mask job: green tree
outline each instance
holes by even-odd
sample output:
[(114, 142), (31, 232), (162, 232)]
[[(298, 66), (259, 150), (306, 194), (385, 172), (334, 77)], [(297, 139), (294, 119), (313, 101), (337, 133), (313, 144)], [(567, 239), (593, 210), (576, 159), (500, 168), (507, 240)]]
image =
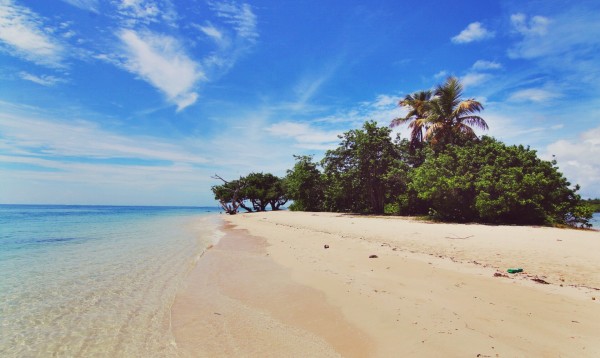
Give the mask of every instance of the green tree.
[(411, 149), (413, 149), (421, 146), (425, 139), (425, 134), (428, 128), (427, 118), (429, 114), (429, 110), (432, 93), (431, 91), (421, 91), (407, 95), (404, 99), (399, 102), (399, 105), (408, 109), (406, 116), (393, 119), (390, 125), (392, 128), (409, 122), (408, 126), (411, 130), (410, 139)]
[(462, 100), (463, 90), (463, 86), (457, 78), (453, 77), (449, 77), (444, 84), (438, 85), (434, 93), (434, 98), (430, 101), (427, 109), (428, 115), (426, 120), (428, 127), (425, 135), (428, 140), (438, 148), (450, 144), (460, 144), (475, 139), (476, 135), (471, 127), (476, 127), (482, 129), (487, 130), (488, 126), (484, 119), (474, 114), (483, 110), (482, 104), (474, 99)]
[(570, 184), (557, 169), (556, 162), (544, 161), (538, 158), (536, 152), (522, 146), (508, 146), (489, 137), (483, 137), (481, 142), (474, 142), (464, 146), (448, 145), (443, 152), (428, 157), (423, 164), (411, 173), (411, 187), (418, 192), (420, 198), (429, 202), (433, 216), (443, 220), (458, 221), (473, 221), (495, 223), (532, 224), (587, 226), (591, 213), (576, 193), (578, 187), (571, 189)]
[(278, 210), (280, 206), (287, 202), (285, 195), (283, 184), (281, 179), (270, 173), (251, 173), (243, 178), (245, 185), (243, 192), (245, 198), (251, 202), (255, 211), (265, 211), (268, 204), (270, 204), (273, 210)]
[(473, 99), (462, 100), (463, 86), (456, 77), (449, 77), (444, 84), (438, 85), (433, 93), (429, 91), (421, 91), (407, 96), (399, 102), (399, 105), (408, 109), (407, 116), (393, 119), (390, 125), (392, 127), (407, 123), (411, 131), (411, 150), (422, 147), (422, 143), (426, 141), (432, 144), (435, 149), (439, 151), (449, 144), (463, 144), (477, 138), (472, 127), (488, 130), (488, 126), (484, 119), (477, 115), (483, 108), (481, 103)]
[(294, 156), (296, 162), (293, 169), (287, 171), (286, 182), (286, 192), (289, 198), (294, 201), (290, 206), (290, 210), (305, 211), (319, 211), (323, 210), (324, 191), (322, 175), (318, 169), (317, 164), (312, 161), (313, 156)]
[(247, 185), (242, 177), (238, 180), (228, 181), (217, 175), (216, 175), (211, 178), (222, 180), (223, 184), (221, 185), (216, 185), (211, 187), (214, 196), (226, 213), (232, 215), (237, 214), (239, 206), (248, 211), (253, 211), (244, 204), (245, 199), (244, 192)]
[(398, 157), (396, 149), (390, 138), (391, 129), (384, 127), (378, 127), (376, 121), (365, 122), (362, 129), (348, 131), (340, 136), (341, 142), (338, 148), (328, 151), (321, 163), (324, 169), (324, 179), (326, 187), (325, 196), (325, 208), (332, 211), (349, 211), (382, 214), (385, 208), (387, 187), (386, 175)]

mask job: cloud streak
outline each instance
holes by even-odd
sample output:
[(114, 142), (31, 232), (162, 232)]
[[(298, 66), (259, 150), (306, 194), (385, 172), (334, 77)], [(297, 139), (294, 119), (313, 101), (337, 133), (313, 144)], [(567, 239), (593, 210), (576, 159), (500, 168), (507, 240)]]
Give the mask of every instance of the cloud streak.
[(117, 34), (124, 47), (124, 60), (122, 67), (138, 76), (162, 92), (168, 101), (176, 104), (179, 111), (196, 102), (198, 96), (194, 89), (198, 82), (206, 78), (198, 63), (194, 62), (185, 52), (181, 44), (173, 37), (146, 32), (139, 33), (132, 30), (123, 29)]
[(342, 132), (334, 130), (322, 130), (308, 123), (304, 123), (287, 121), (282, 122), (276, 123), (266, 128), (266, 130), (270, 135), (282, 138), (292, 138), (295, 142), (295, 146), (302, 149), (321, 150), (333, 149), (339, 141), (337, 137)]
[(561, 97), (561, 95), (559, 92), (555, 92), (544, 89), (538, 88), (530, 88), (517, 91), (509, 96), (508, 100), (516, 102), (533, 102), (540, 103), (555, 99)]
[(30, 73), (23, 71), (19, 73), (19, 76), (23, 79), (37, 84), (49, 87), (53, 86), (58, 83), (65, 82), (63, 79), (54, 76), (48, 75), (42, 75), (40, 76), (34, 75)]
[(163, 141), (157, 138), (124, 136), (101, 129), (90, 122), (82, 121), (72, 123), (19, 116), (4, 113), (0, 113), (0, 132), (4, 133), (0, 141), (0, 149), (11, 155), (47, 158), (79, 158), (83, 161), (94, 159), (127, 159), (158, 160), (176, 163), (201, 164), (208, 161), (194, 153), (184, 151), (179, 147)]
[(210, 1), (209, 5), (213, 11), (215, 11), (218, 17), (222, 19), (227, 23), (233, 26), (239, 36), (253, 43), (258, 38), (257, 25), (257, 18), (248, 4), (239, 4), (228, 1)]
[(10, 0), (5, 0), (0, 3), (0, 43), (6, 52), (42, 66), (58, 68), (63, 66), (62, 62), (64, 49), (62, 44), (48, 33), (48, 29), (45, 24), (42, 18), (28, 8), (16, 5)]
[(87, 11), (90, 11), (95, 13), (99, 13), (98, 8), (98, 0), (62, 0), (65, 2), (71, 5)]

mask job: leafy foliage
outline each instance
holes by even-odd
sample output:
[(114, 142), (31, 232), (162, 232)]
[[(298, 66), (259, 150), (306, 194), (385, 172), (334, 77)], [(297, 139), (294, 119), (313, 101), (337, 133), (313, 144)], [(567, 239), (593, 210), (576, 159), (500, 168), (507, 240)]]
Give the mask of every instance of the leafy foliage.
[(296, 162), (292, 170), (287, 170), (286, 183), (286, 192), (288, 197), (294, 201), (290, 206), (290, 210), (301, 211), (320, 211), (323, 209), (324, 189), (323, 177), (317, 167), (317, 163), (312, 162), (313, 156), (294, 156)]
[(589, 199), (585, 200), (585, 203), (595, 212), (600, 212), (600, 198), (595, 198), (597, 199)]
[(278, 210), (281, 205), (285, 204), (287, 201), (284, 190), (282, 180), (270, 173), (251, 173), (244, 178), (246, 185), (243, 192), (245, 198), (251, 202), (255, 211), (265, 211), (268, 204), (271, 204), (272, 210)]
[[(577, 193), (579, 186), (571, 189), (569, 183), (558, 170), (555, 161), (550, 162), (539, 159), (536, 152), (522, 146), (508, 146), (490, 137), (477, 138), (472, 128), (488, 129), (488, 125), (477, 113), (483, 109), (482, 104), (473, 99), (462, 99), (463, 88), (458, 79), (451, 77), (433, 91), (422, 91), (406, 96), (399, 104), (409, 109), (407, 116), (394, 119), (391, 126), (408, 123), (411, 130), (411, 140), (398, 138), (392, 142), (390, 128), (378, 127), (375, 121), (365, 122), (362, 128), (349, 131), (340, 136), (339, 146), (327, 152), (319, 164), (315, 163), (312, 156), (295, 156), (296, 162), (285, 178), (281, 179), (271, 174), (253, 173), (234, 181), (224, 183), (213, 187), (214, 196), (229, 213), (236, 213), (239, 206), (249, 211), (264, 211), (269, 204), (275, 211), (290, 198), (294, 201), (291, 210), (349, 212), (373, 214), (426, 215), (445, 221), (509, 224), (564, 225), (588, 227), (593, 210)], [(600, 208), (600, 199), (592, 203)], [(245, 202), (251, 202), (252, 208), (246, 207)]]
[(441, 220), (460, 221), (475, 221), (493, 223), (531, 224), (566, 224), (576, 226), (586, 226), (591, 214), (587, 212), (576, 192), (578, 188), (570, 189), (567, 181), (558, 170), (554, 162), (540, 160), (534, 151), (522, 146), (508, 146), (489, 137), (484, 137), (480, 142), (462, 146), (449, 145), (443, 152), (431, 156), (418, 168), (411, 173), (411, 188), (417, 191), (420, 198), (429, 202), (432, 210), (431, 214)]
[[(215, 196), (215, 199), (219, 201), (224, 210), (229, 214), (235, 214), (240, 206), (249, 212), (254, 211), (265, 211), (269, 204), (273, 210), (277, 210), (288, 201), (285, 191), (285, 185), (284, 180), (269, 173), (251, 173), (245, 177), (241, 177), (239, 180), (227, 181), (216, 175), (215, 178), (222, 180), (225, 184), (212, 186), (212, 190)], [(250, 201), (252, 208), (246, 205), (246, 201)]]
[(397, 151), (390, 137), (391, 129), (384, 127), (378, 127), (376, 123), (371, 121), (364, 124), (363, 129), (351, 130), (340, 136), (341, 142), (338, 148), (328, 151), (321, 163), (324, 169), (325, 195), (325, 209), (332, 211), (349, 211), (367, 213), (384, 213), (387, 187), (386, 176), (399, 156)]
[(216, 185), (211, 188), (215, 198), (220, 204), (227, 214), (233, 215), (236, 214), (240, 206), (244, 208), (248, 211), (252, 211), (244, 205), (244, 201), (243, 190), (245, 189), (246, 185), (242, 177), (239, 180), (227, 181), (218, 175), (216, 175), (212, 178), (221, 180), (224, 184), (220, 185)]
[(392, 120), (390, 127), (408, 123), (411, 130), (411, 148), (421, 148), (424, 141), (429, 141), (436, 150), (441, 150), (448, 144), (464, 144), (477, 138), (472, 127), (487, 130), (488, 126), (484, 119), (474, 114), (483, 110), (482, 104), (474, 99), (462, 100), (463, 86), (456, 77), (449, 77), (444, 84), (438, 85), (434, 92), (428, 91), (421, 91), (407, 96), (398, 104), (409, 109), (406, 116)]

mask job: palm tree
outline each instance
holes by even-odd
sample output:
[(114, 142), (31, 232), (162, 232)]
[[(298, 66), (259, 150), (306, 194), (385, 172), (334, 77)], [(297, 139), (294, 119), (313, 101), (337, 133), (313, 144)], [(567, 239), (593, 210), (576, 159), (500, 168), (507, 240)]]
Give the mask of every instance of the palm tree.
[(408, 126), (411, 130), (411, 146), (413, 148), (424, 141), (427, 128), (426, 118), (428, 117), (429, 102), (430, 102), (432, 95), (431, 91), (420, 91), (408, 95), (398, 103), (402, 107), (407, 107), (409, 110), (406, 116), (393, 119), (390, 126), (393, 127), (409, 122)]
[(462, 100), (463, 86), (457, 78), (453, 77), (449, 77), (443, 85), (438, 85), (434, 93), (434, 97), (428, 104), (426, 123), (428, 127), (425, 134), (425, 139), (436, 145), (456, 144), (461, 141), (474, 139), (476, 136), (472, 127), (476, 127), (484, 130), (488, 130), (488, 126), (484, 119), (474, 113), (480, 112), (483, 108), (481, 103), (473, 99)]
[(488, 126), (484, 119), (474, 114), (483, 110), (483, 104), (473, 99), (462, 100), (463, 86), (456, 77), (449, 77), (444, 84), (438, 85), (434, 92), (428, 91), (421, 91), (407, 96), (398, 103), (403, 107), (408, 107), (409, 111), (406, 116), (393, 119), (390, 126), (394, 127), (408, 122), (411, 130), (411, 147), (415, 147), (424, 141), (428, 141), (436, 147), (441, 148), (448, 144), (456, 144), (476, 138), (473, 126), (487, 131)]

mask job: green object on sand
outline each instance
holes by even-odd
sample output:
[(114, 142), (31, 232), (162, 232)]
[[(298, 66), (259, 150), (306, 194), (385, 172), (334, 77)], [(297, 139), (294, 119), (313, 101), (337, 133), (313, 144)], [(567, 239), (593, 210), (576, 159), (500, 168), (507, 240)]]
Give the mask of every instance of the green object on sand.
[(521, 268), (509, 268), (507, 271), (507, 272), (512, 274), (516, 273), (523, 272), (523, 269)]

